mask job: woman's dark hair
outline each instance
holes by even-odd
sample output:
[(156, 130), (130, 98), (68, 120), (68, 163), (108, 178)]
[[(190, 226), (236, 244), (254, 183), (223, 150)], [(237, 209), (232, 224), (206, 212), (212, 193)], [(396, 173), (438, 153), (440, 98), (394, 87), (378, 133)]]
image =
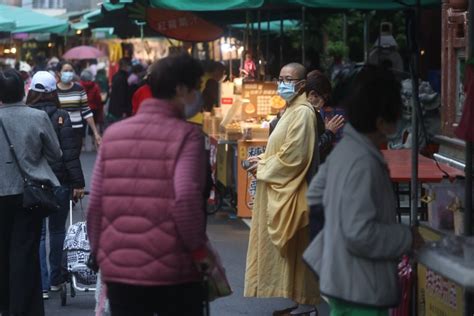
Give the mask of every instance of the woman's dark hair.
[(60, 103), (57, 91), (46, 93), (30, 90), (27, 95), (26, 104), (30, 105), (34, 105), (40, 103), (50, 103), (54, 104), (57, 108), (60, 108)]
[(56, 70), (59, 74), (60, 73), (63, 67), (63, 66), (68, 65), (70, 65), (73, 69), (74, 72), (76, 72), (76, 67), (73, 65), (74, 64), (68, 61), (62, 61), (57, 64), (57, 66)]
[(369, 133), (377, 131), (376, 122), (377, 118), (381, 118), (387, 122), (394, 123), (401, 117), (402, 111), (401, 88), (400, 83), (392, 72), (380, 66), (366, 65), (355, 78), (350, 96), (344, 102), (347, 112), (348, 119), (352, 126), (358, 131), (362, 133)]
[(148, 81), (149, 83), (154, 97), (160, 99), (172, 99), (176, 94), (176, 89), (178, 85), (183, 85), (190, 89), (198, 89), (200, 84), (200, 79), (204, 73), (200, 62), (188, 55), (182, 54), (162, 59), (153, 64), (151, 70)]
[(4, 103), (12, 103), (21, 102), (25, 95), (24, 86), (24, 82), (19, 72), (13, 69), (8, 69), (0, 73), (0, 101)]
[(321, 72), (317, 70), (314, 70), (307, 74), (305, 88), (305, 92), (307, 97), (311, 91), (315, 91), (317, 95), (321, 97), (324, 101), (326, 107), (331, 102), (332, 89), (331, 84), (329, 80), (326, 75)]

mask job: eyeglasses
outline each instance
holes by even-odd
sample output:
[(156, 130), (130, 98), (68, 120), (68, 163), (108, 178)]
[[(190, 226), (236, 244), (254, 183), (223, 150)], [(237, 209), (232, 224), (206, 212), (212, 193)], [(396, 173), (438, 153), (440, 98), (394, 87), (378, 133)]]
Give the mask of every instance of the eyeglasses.
[(278, 81), (278, 83), (283, 83), (288, 84), (292, 82), (297, 82), (305, 79), (300, 79), (284, 78), (279, 78)]

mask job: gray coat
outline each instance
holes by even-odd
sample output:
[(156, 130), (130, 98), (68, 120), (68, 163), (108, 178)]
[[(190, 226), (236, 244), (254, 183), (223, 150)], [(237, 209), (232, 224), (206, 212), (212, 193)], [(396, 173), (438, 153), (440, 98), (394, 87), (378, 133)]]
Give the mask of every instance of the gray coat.
[(357, 132), (350, 124), (345, 124), (344, 137), (329, 156), (310, 185), (308, 199), (310, 205), (323, 205), (325, 218), (324, 228), (315, 238), (304, 254), (304, 259), (319, 276), (321, 293), (330, 297), (357, 304), (381, 307), (395, 306), (399, 301), (399, 293), (397, 273), (397, 264), (399, 257), (411, 248), (412, 238), (409, 227), (396, 223), (396, 206), (394, 193), (387, 166), (382, 154), (367, 137)]
[[(59, 185), (58, 180), (48, 164), (48, 161), (52, 162), (60, 159), (62, 154), (57, 137), (50, 120), (48, 116), (45, 112), (30, 108), (23, 104), (0, 104), (0, 119), (5, 127), (13, 145), (21, 165), (26, 174), (32, 179), (48, 181), (53, 185)], [(13, 159), (3, 132), (0, 126), (0, 196), (14, 195), (23, 193), (23, 183), (21, 175), (17, 166)]]

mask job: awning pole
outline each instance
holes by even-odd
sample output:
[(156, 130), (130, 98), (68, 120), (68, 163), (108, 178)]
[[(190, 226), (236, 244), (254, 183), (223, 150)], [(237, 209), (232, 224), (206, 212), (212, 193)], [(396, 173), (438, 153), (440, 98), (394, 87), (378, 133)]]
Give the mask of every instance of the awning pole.
[[(468, 141), (466, 143), (466, 158), (465, 173), (466, 179), (465, 190), (465, 219), (465, 233), (468, 237), (473, 235), (472, 214), (472, 179), (473, 171), (472, 167), (473, 153), (473, 146), (472, 142)], [(474, 58), (474, 24), (472, 20), (474, 17), (474, 0), (469, 0), (469, 8), (468, 31), (469, 59)]]
[[(465, 156), (466, 163), (465, 166), (465, 198), (464, 219), (465, 236), (473, 236), (472, 205), (472, 181), (473, 169), (472, 165), (473, 159), (473, 143), (470, 141), (466, 141)], [(474, 58), (474, 24), (472, 19), (474, 18), (474, 0), (469, 0), (468, 17), (468, 48), (469, 59)], [(466, 291), (465, 294), (465, 315), (473, 315), (474, 311), (474, 299), (473, 294)]]
[[(343, 42), (345, 47), (348, 47), (347, 42), (347, 15), (344, 11), (343, 16)], [(346, 57), (348, 56), (344, 56), (344, 59), (348, 58)]]
[(305, 32), (306, 22), (306, 8), (304, 5), (302, 8), (302, 26), (301, 24), (302, 30), (302, 64), (305, 65), (306, 61), (306, 56), (305, 52), (306, 48), (306, 36)]
[(364, 36), (364, 59), (366, 63), (368, 62), (369, 52), (369, 22), (370, 16), (369, 18), (369, 13), (366, 12), (364, 15), (364, 28), (363, 32)]
[[(229, 63), (229, 71), (228, 76), (231, 81), (233, 80), (233, 58), (234, 54), (233, 50), (231, 50), (230, 54)], [(229, 41), (231, 44), (232, 45), (232, 31), (230, 27), (229, 29)], [(234, 41), (234, 45), (236, 44)], [(235, 48), (237, 47), (235, 46), (234, 46)], [(232, 48), (232, 46), (230, 47)]]
[(262, 64), (261, 63), (261, 43), (260, 45), (261, 39), (261, 12), (262, 11), (258, 10), (258, 21), (257, 40), (257, 54), (256, 59), (258, 64), (257, 65), (257, 76), (258, 80), (261, 80), (260, 76)]
[(412, 88), (412, 93), (413, 99), (412, 106), (412, 165), (411, 188), (411, 213), (410, 222), (411, 226), (418, 226), (418, 166), (419, 144), (419, 126), (418, 107), (420, 106), (419, 93), (419, 50), (418, 46), (419, 40), (419, 29), (420, 7), (420, 0), (417, 0), (417, 4), (414, 17), (412, 22), (413, 24), (411, 30), (410, 30), (412, 38), (411, 66)]
[(270, 47), (270, 13), (271, 12), (267, 11), (267, 29), (266, 40), (265, 51), (266, 49), (265, 58), (265, 62), (266, 60), (265, 67), (266, 67), (265, 72), (266, 74), (268, 71), (268, 67), (267, 67), (269, 59)]
[(280, 47), (279, 52), (280, 56), (279, 64), (280, 62), (280, 69), (282, 68), (283, 64), (283, 27), (284, 29), (283, 22), (283, 12), (284, 11), (280, 10)]

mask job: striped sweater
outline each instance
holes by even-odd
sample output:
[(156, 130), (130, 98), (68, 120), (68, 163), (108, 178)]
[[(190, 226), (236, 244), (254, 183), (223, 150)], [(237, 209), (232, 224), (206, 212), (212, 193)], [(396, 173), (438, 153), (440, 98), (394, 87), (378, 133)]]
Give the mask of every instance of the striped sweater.
[(65, 110), (69, 112), (70, 117), (73, 128), (80, 128), (84, 127), (83, 120), (93, 116), (92, 112), (88, 105), (87, 95), (84, 89), (78, 84), (74, 83), (71, 89), (63, 90), (58, 87), (58, 94), (61, 106)]

